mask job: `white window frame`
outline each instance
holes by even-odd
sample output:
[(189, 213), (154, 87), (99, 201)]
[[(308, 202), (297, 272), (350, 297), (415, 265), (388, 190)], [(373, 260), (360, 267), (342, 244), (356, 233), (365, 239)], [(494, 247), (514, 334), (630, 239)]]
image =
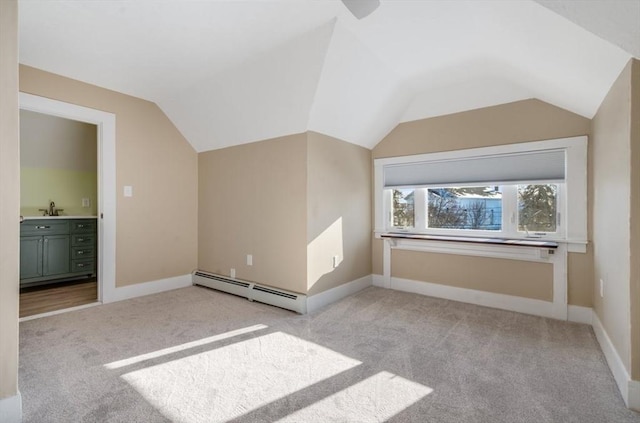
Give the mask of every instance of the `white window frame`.
[[(541, 237), (545, 239), (562, 241), (566, 239), (566, 234), (564, 210), (564, 206), (566, 194), (565, 182), (541, 181), (534, 181), (529, 183), (510, 185), (507, 186), (509, 191), (514, 190), (513, 194), (509, 192), (509, 199), (514, 201), (513, 211), (512, 224), (509, 228), (515, 231), (513, 235), (509, 234), (508, 237), (513, 237), (538, 238), (536, 234), (541, 233)], [(519, 224), (519, 218), (517, 187), (519, 185), (556, 185), (556, 232), (549, 232), (531, 231), (535, 233), (528, 235), (526, 233), (518, 230)]]
[[(388, 228), (392, 231), (452, 236), (473, 236), (515, 238), (542, 238), (555, 241), (563, 241), (565, 237), (562, 214), (562, 208), (564, 192), (564, 182), (542, 181), (534, 181), (527, 184), (536, 185), (548, 184), (556, 186), (556, 232), (542, 232), (538, 231), (533, 234), (528, 235), (524, 232), (518, 230), (518, 211), (517, 186), (525, 183), (502, 185), (498, 183), (488, 183), (481, 186), (500, 186), (502, 194), (502, 211), (501, 230), (453, 229), (448, 229), (428, 227), (428, 209), (427, 198), (429, 189), (438, 188), (444, 188), (440, 185), (412, 188), (406, 188), (414, 190), (414, 218), (415, 226), (411, 228), (392, 225), (393, 201), (391, 194), (393, 189), (385, 189), (389, 198), (383, 205), (383, 212), (389, 219)], [(477, 185), (464, 185), (468, 186), (479, 186)]]
[[(565, 152), (565, 180), (561, 183), (550, 181), (531, 181), (527, 183), (536, 184), (552, 183), (558, 185), (557, 200), (557, 211), (560, 215), (557, 232), (547, 234), (544, 239), (567, 243), (571, 252), (586, 252), (587, 236), (587, 136), (576, 137), (548, 140), (444, 152), (376, 159), (374, 161), (374, 171), (375, 233), (378, 238), (380, 234), (400, 230), (419, 233), (466, 236), (477, 236), (501, 238), (527, 238), (526, 234), (517, 231), (517, 192), (509, 195), (503, 191), (503, 208), (506, 201), (516, 202), (507, 206), (507, 213), (503, 212), (503, 231), (447, 230), (426, 227), (426, 198), (426, 187), (417, 187), (415, 197), (415, 227), (410, 229), (393, 227), (389, 218), (392, 204), (392, 189), (384, 189), (384, 166), (421, 162), (425, 163), (456, 159), (469, 159), (514, 153), (523, 153), (562, 148)], [(511, 219), (507, 214), (510, 210), (515, 212), (513, 223), (506, 224), (505, 219)], [(498, 182), (486, 185), (501, 185), (505, 188), (510, 187), (515, 191), (515, 185), (505, 185)], [(455, 184), (461, 186), (465, 184)]]

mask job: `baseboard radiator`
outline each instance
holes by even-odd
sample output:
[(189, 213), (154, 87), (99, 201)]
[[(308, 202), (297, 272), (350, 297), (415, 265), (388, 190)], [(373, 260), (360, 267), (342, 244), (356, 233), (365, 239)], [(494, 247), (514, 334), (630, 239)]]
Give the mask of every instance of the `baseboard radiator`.
[(192, 280), (193, 284), (207, 287), (229, 293), (255, 301), (275, 306), (293, 311), (302, 314), (306, 314), (307, 310), (307, 296), (302, 294), (295, 293), (238, 279), (201, 271), (194, 271), (192, 275)]

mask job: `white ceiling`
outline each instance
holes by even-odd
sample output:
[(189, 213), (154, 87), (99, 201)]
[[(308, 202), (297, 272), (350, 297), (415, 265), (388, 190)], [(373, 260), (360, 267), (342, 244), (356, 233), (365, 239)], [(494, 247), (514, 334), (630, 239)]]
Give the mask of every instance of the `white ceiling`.
[(198, 152), (311, 130), (371, 148), (400, 122), (430, 117), (534, 97), (590, 118), (594, 115), (609, 88), (631, 56), (640, 56), (640, 0), (574, 2), (570, 0), (465, 1), (382, 0), (379, 8), (363, 20), (356, 20), (338, 0), (166, 0), (162, 1), (140, 0), (20, 0), (20, 62), (28, 65), (156, 102)]

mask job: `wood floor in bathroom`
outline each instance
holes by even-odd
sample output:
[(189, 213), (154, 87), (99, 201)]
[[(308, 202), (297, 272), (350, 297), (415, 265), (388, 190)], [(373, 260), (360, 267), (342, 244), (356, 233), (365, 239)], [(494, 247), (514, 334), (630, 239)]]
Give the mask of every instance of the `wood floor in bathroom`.
[(97, 282), (94, 278), (88, 281), (79, 281), (62, 283), (21, 289), (20, 294), (20, 302), (19, 317), (25, 317), (68, 308), (92, 303), (97, 301)]

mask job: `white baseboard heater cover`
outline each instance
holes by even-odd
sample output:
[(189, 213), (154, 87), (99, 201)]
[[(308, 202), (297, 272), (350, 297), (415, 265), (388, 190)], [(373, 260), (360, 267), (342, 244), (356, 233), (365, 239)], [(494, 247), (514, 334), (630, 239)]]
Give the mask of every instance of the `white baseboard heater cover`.
[(207, 287), (229, 293), (255, 301), (294, 311), (301, 314), (306, 314), (307, 310), (307, 296), (302, 294), (295, 293), (238, 279), (201, 271), (194, 271), (192, 275), (192, 280), (193, 284)]

